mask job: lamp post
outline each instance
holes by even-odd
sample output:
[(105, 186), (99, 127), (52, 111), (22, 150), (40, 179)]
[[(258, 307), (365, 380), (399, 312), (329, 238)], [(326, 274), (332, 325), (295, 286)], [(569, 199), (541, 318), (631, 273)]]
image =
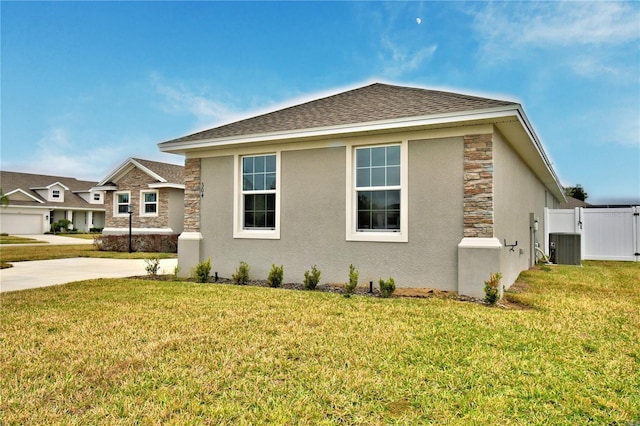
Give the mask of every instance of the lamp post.
[(127, 204), (127, 212), (129, 215), (129, 253), (132, 253), (132, 217), (133, 209), (131, 204)]

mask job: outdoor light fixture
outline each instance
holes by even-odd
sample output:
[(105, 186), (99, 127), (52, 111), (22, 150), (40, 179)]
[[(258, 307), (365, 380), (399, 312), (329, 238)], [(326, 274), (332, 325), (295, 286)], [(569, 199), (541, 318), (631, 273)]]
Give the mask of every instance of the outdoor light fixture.
[(132, 219), (133, 207), (130, 203), (127, 206), (127, 212), (129, 215), (129, 253), (132, 253)]

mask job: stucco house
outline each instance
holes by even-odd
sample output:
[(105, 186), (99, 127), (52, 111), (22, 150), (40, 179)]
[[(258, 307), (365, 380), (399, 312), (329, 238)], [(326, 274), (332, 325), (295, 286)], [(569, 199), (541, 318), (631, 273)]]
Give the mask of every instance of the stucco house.
[(0, 208), (0, 232), (11, 234), (42, 234), (50, 231), (53, 223), (65, 218), (71, 222), (69, 228), (88, 233), (93, 228), (103, 228), (105, 219), (104, 196), (103, 191), (92, 189), (96, 182), (78, 180), (74, 178), (6, 171), (0, 171), (0, 186), (9, 200), (8, 206)]
[(215, 272), (230, 277), (241, 260), (250, 264), (253, 277), (265, 279), (272, 264), (284, 265), (285, 280), (301, 281), (305, 270), (317, 263), (324, 282), (345, 283), (350, 263), (360, 271), (361, 286), (380, 278), (394, 277), (397, 287), (442, 289), (482, 298), (484, 282), (492, 273), (501, 272), (506, 287), (535, 262), (535, 245), (544, 241), (544, 207), (556, 208), (564, 198), (563, 189), (520, 103), (417, 88), (375, 83), (158, 144), (161, 151), (185, 155), (185, 212), (184, 231), (179, 238), (178, 260), (182, 273), (187, 275), (194, 265), (210, 256)]
[(183, 231), (184, 197), (184, 166), (136, 158), (128, 158), (108, 175), (94, 186), (93, 190), (105, 192), (105, 227), (102, 235), (114, 235), (129, 234), (130, 211), (132, 234), (179, 234)]

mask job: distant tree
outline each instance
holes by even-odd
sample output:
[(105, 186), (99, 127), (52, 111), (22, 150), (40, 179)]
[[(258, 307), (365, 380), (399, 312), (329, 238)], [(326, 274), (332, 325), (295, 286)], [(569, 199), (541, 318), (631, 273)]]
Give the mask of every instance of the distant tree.
[(584, 201), (588, 198), (588, 194), (580, 184), (575, 185), (577, 186), (570, 186), (565, 188), (565, 193), (566, 195), (582, 201)]
[(8, 196), (4, 193), (3, 189), (0, 186), (0, 206), (4, 207), (8, 205), (10, 201)]

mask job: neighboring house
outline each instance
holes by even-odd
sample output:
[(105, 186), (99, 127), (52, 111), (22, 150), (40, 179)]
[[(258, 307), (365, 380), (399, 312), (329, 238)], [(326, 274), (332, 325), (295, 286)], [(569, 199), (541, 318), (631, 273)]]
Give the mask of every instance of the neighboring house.
[(0, 231), (9, 234), (42, 234), (51, 230), (51, 224), (64, 218), (71, 222), (70, 229), (75, 229), (82, 232), (88, 232), (93, 228), (103, 228), (105, 218), (104, 197), (103, 191), (93, 190), (96, 182), (81, 181), (74, 178), (4, 171), (0, 171), (0, 186), (9, 199), (9, 205), (0, 209)]
[(563, 209), (572, 209), (580, 207), (588, 207), (591, 205), (590, 204), (582, 200), (580, 200), (570, 196), (566, 196), (566, 202), (561, 202), (558, 208)]
[(564, 192), (533, 128), (519, 103), (416, 88), (373, 84), (158, 144), (161, 151), (185, 155), (185, 228), (179, 239), (178, 260), (184, 275), (197, 263), (210, 257), (215, 272), (230, 277), (241, 260), (250, 264), (252, 276), (265, 278), (272, 264), (284, 265), (285, 280), (302, 281), (304, 271), (317, 264), (324, 282), (345, 283), (351, 263), (360, 271), (360, 285), (393, 276), (398, 287), (435, 288), (483, 298), (483, 287), (492, 272), (503, 272), (503, 284), (508, 288), (522, 271), (535, 264), (535, 245), (544, 243), (544, 207), (556, 208), (564, 198)]
[(93, 188), (105, 192), (106, 222), (102, 235), (115, 235), (128, 233), (131, 218), (132, 234), (179, 234), (183, 231), (184, 199), (184, 170), (183, 166), (135, 158), (130, 158), (125, 161)]

